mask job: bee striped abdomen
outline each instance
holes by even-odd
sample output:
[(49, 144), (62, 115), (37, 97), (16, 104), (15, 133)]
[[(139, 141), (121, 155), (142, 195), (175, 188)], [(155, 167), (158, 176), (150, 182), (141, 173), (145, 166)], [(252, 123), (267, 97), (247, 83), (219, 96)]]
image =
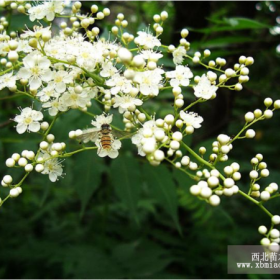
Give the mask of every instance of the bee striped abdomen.
[(106, 150), (111, 148), (112, 140), (112, 139), (109, 133), (107, 134), (103, 134), (101, 138), (101, 145), (103, 149), (107, 149)]

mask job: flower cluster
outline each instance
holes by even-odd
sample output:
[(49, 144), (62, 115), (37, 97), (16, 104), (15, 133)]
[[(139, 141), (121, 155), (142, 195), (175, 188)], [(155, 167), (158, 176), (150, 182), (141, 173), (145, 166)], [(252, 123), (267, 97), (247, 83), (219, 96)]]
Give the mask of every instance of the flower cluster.
[[(168, 15), (166, 11), (154, 15), (152, 28), (141, 30), (133, 34), (128, 32), (128, 22), (122, 13), (118, 13), (109, 38), (102, 37), (95, 21), (103, 21), (111, 13), (107, 7), (101, 11), (97, 5), (92, 5), (89, 13), (83, 15), (81, 11), (82, 3), (77, 1), (70, 4), (71, 12), (65, 8), (66, 4), (62, 1), (47, 1), (29, 4), (24, 1), (13, 1), (1, 0), (0, 5), (5, 8), (29, 15), (30, 22), (43, 20), (51, 23), (47, 28), (39, 23), (19, 34), (7, 30), (8, 23), (4, 16), (0, 21), (0, 90), (7, 88), (13, 95), (23, 95), (35, 101), (32, 107), (22, 108), (20, 114), (14, 117), (17, 133), (22, 134), (28, 132), (43, 134), (37, 152), (24, 150), (20, 153), (16, 153), (6, 160), (7, 167), (23, 167), (26, 173), (19, 183), (14, 184), (11, 175), (5, 175), (2, 180), (2, 186), (11, 188), (7, 198), (18, 196), (22, 191), (22, 185), (26, 177), (33, 171), (48, 175), (50, 181), (54, 182), (64, 175), (62, 163), (62, 159), (83, 151), (96, 149), (99, 157), (117, 158), (121, 145), (121, 140), (130, 137), (140, 156), (145, 157), (154, 167), (166, 161), (196, 181), (190, 188), (190, 193), (214, 206), (219, 205), (222, 195), (229, 197), (235, 194), (240, 194), (264, 209), (272, 218), (273, 225), (280, 224), (280, 217), (273, 215), (261, 204), (272, 198), (277, 196), (278, 185), (274, 182), (261, 191), (257, 180), (270, 174), (261, 154), (256, 155), (251, 161), (253, 169), (250, 173), (250, 189), (248, 194), (238, 188), (237, 183), (241, 178), (240, 167), (237, 162), (230, 163), (222, 170), (218, 170), (217, 163), (228, 161), (235, 141), (245, 138), (255, 138), (255, 131), (250, 127), (256, 122), (271, 118), (275, 110), (280, 108), (280, 100), (274, 101), (270, 98), (264, 99), (265, 111), (259, 109), (245, 114), (245, 125), (234, 138), (221, 133), (213, 143), (211, 155), (206, 155), (206, 147), (200, 147), (197, 153), (184, 140), (202, 126), (203, 118), (196, 113), (195, 104), (209, 102), (219, 94), (220, 87), (233, 91), (241, 91), (244, 83), (249, 82), (249, 67), (255, 62), (252, 57), (239, 56), (238, 62), (231, 67), (225, 59), (220, 57), (210, 59), (211, 51), (206, 49), (201, 52), (192, 50), (191, 45), (187, 40), (189, 30), (182, 29), (180, 41), (174, 45), (165, 45), (161, 38)], [(62, 142), (54, 142), (55, 136), (50, 133), (52, 126), (59, 116), (70, 110), (78, 110), (82, 114), (93, 117), (92, 128), (70, 131), (69, 138), (84, 143), (81, 149), (66, 153), (66, 144)], [(162, 115), (148, 111), (150, 99), (159, 100), (166, 97), (173, 100), (173, 109)], [(262, 240), (262, 244), (279, 243), (279, 230), (273, 229), (267, 234), (267, 228), (261, 227), (260, 232), (268, 235)], [(122, 114), (124, 130), (113, 126), (113, 114)], [(173, 56), (174, 69), (167, 69), (160, 59), (167, 55)], [(50, 26), (56, 17), (63, 17), (58, 32)], [(194, 65), (204, 68), (204, 72), (196, 76)], [(100, 115), (94, 114), (94, 105), (99, 107), (104, 113)], [(52, 119), (51, 123), (44, 121), (45, 117)], [(185, 100), (187, 90), (189, 96)], [(0, 207), (6, 199), (0, 202)]]

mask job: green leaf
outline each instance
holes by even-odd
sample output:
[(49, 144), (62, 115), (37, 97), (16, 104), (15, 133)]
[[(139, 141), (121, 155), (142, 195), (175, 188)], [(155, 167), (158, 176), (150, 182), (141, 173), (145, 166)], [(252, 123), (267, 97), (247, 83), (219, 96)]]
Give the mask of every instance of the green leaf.
[(181, 234), (181, 229), (178, 218), (178, 201), (175, 182), (173, 181), (171, 173), (166, 166), (161, 165), (161, 166), (155, 168), (149, 165), (143, 165), (143, 172), (146, 178), (146, 182), (149, 186), (156, 200), (160, 202), (165, 211), (171, 216), (178, 230)]
[(80, 215), (82, 216), (91, 197), (96, 190), (99, 186), (101, 181), (101, 174), (103, 171), (103, 163), (101, 159), (92, 152), (85, 152), (77, 156), (76, 161), (79, 164), (75, 164), (74, 172), (73, 177), (77, 180), (79, 180), (79, 184), (75, 184), (76, 191), (81, 201), (81, 211)]
[(112, 180), (115, 191), (117, 195), (126, 206), (137, 223), (138, 223), (137, 206), (138, 201), (140, 196), (141, 186), (142, 181), (140, 175), (140, 171), (138, 162), (134, 158), (126, 157), (122, 157), (114, 160), (111, 166), (111, 170)]
[(271, 26), (267, 24), (265, 24), (255, 20), (244, 18), (232, 17), (234, 18), (224, 18), (222, 25), (218, 26), (217, 25), (212, 27), (199, 29), (190, 28), (188, 27), (189, 30), (201, 33), (209, 34), (213, 32), (232, 31), (237, 30), (254, 29), (258, 29), (271, 28)]

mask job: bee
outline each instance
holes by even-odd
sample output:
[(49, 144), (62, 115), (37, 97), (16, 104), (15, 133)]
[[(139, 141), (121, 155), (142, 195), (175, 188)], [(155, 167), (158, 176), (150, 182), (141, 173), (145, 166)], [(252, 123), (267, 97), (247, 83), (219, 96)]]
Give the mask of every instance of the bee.
[(90, 141), (95, 142), (98, 147), (98, 153), (100, 156), (104, 156), (108, 155), (109, 157), (113, 157), (109, 155), (115, 154), (109, 151), (113, 150), (117, 150), (113, 148), (114, 141), (119, 146), (117, 149), (121, 148), (120, 147), (121, 143), (118, 139), (130, 138), (134, 133), (119, 130), (112, 128), (110, 124), (104, 123), (103, 123), (100, 128), (93, 128), (85, 129), (81, 135), (75, 138), (81, 142), (86, 143)]

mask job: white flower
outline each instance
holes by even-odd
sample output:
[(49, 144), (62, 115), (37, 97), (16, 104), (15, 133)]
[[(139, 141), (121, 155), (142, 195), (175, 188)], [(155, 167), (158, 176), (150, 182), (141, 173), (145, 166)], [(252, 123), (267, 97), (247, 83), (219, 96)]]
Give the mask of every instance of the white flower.
[(61, 177), (63, 174), (63, 167), (61, 163), (62, 162), (57, 159), (59, 158), (51, 158), (50, 154), (48, 152), (44, 152), (40, 154), (39, 157), (42, 157), (44, 161), (43, 166), (44, 166), (44, 170), (40, 173), (44, 174), (48, 174), (51, 182), (54, 182), (58, 180), (58, 177)]
[(28, 10), (30, 22), (31, 20), (32, 22), (36, 20), (36, 19), (40, 19), (39, 20), (44, 18), (46, 14), (45, 8), (44, 5), (36, 5), (38, 6), (34, 6), (29, 9)]
[(48, 111), (51, 116), (54, 116), (58, 114), (58, 112), (64, 112), (68, 110), (67, 106), (59, 99), (61, 98), (54, 98), (56, 99), (51, 99), (51, 100), (45, 103), (43, 103), (42, 107), (44, 108), (48, 108)]
[(143, 104), (142, 100), (132, 97), (129, 95), (126, 95), (122, 96), (116, 96), (115, 98), (115, 102), (113, 106), (115, 108), (119, 107), (119, 111), (122, 115), (129, 107), (136, 106), (140, 106)]
[(161, 69), (157, 68), (157, 69), (150, 71), (141, 72), (137, 72), (134, 78), (134, 81), (138, 83), (140, 92), (144, 95), (155, 96), (157, 96), (159, 92), (159, 89), (161, 85), (162, 76), (160, 75), (164, 73), (165, 72)]
[(179, 46), (178, 48), (174, 50), (172, 54), (173, 54), (173, 61), (176, 65), (181, 64), (182, 64), (182, 63), (184, 59), (185, 54), (186, 56), (186, 50), (183, 46)]
[(203, 122), (203, 118), (196, 113), (192, 112), (184, 112), (183, 110), (181, 111), (180, 112), (180, 117), (186, 125), (187, 126), (191, 126), (196, 129), (201, 127), (201, 123)]
[(49, 21), (53, 21), (55, 17), (55, 14), (61, 14), (64, 8), (64, 2), (62, 1), (58, 1), (52, 0), (54, 1), (47, 2), (46, 1), (44, 5), (45, 7), (45, 15), (47, 20)]
[(14, 121), (18, 123), (16, 127), (17, 132), (20, 134), (22, 134), (27, 131), (36, 132), (38, 132), (40, 129), (40, 122), (43, 118), (43, 114), (41, 112), (31, 109), (33, 108), (27, 107), (23, 109), (22, 108), (21, 114), (16, 116), (14, 120)]
[(8, 73), (2, 76), (0, 76), (0, 90), (1, 90), (6, 87), (14, 87), (16, 83), (16, 77), (12, 75), (14, 74), (11, 72), (12, 73)]
[(217, 86), (211, 85), (211, 83), (205, 74), (204, 73), (202, 77), (201, 77), (197, 86), (194, 86), (194, 95), (199, 98), (202, 98), (207, 100), (211, 98), (216, 92), (218, 88)]
[[(150, 120), (146, 122), (145, 122), (143, 126), (143, 128), (139, 129), (137, 133), (132, 137), (132, 143), (136, 145), (138, 148), (138, 154), (142, 156), (146, 155), (147, 150), (149, 150), (149, 152), (155, 151), (157, 146), (157, 141), (155, 135), (159, 132), (164, 135), (164, 130), (161, 128), (157, 127), (155, 120)], [(147, 138), (147, 129), (149, 133)]]
[(128, 93), (130, 92), (132, 88), (131, 81), (122, 76), (118, 73), (112, 77), (112, 78), (107, 81), (106, 80), (106, 85), (110, 86), (111, 88), (111, 94), (115, 95), (119, 93), (119, 92)]
[(76, 93), (74, 89), (75, 88), (70, 88), (69, 87), (68, 92), (64, 93), (62, 97), (60, 98), (60, 102), (64, 104), (66, 107), (77, 108), (85, 108), (87, 103), (90, 101), (90, 97), (88, 95), (86, 91), (84, 91), (81, 93)]
[(48, 21), (53, 21), (55, 17), (55, 14), (61, 14), (63, 10), (64, 6), (64, 5), (63, 1), (58, 1), (52, 0), (54, 1), (46, 1), (45, 3), (35, 6), (32, 7), (28, 10), (30, 21), (34, 21), (37, 19), (43, 19), (45, 16)]
[(114, 64), (110, 61), (106, 61), (102, 66), (102, 70), (100, 72), (100, 76), (101, 76), (105, 78), (106, 78), (114, 76), (117, 72), (117, 68), (112, 65)]
[(38, 51), (34, 51), (25, 57), (23, 60), (24, 67), (22, 67), (19, 71), (17, 75), (20, 78), (27, 79), (29, 80), (29, 84), (31, 89), (37, 89), (42, 85), (42, 81), (47, 82), (51, 80), (53, 76), (53, 74), (49, 67), (50, 67), (51, 64), (49, 60), (45, 57), (41, 55)]
[(57, 92), (55, 87), (55, 83), (51, 82), (50, 83), (35, 95), (38, 97), (39, 97), (40, 101), (45, 102), (49, 101), (52, 98), (58, 98), (60, 95), (61, 94)]
[(53, 81), (55, 88), (57, 92), (62, 93), (66, 90), (66, 84), (72, 83), (73, 79), (70, 74), (66, 71), (60, 70), (54, 73)]
[(0, 56), (6, 56), (10, 50), (9, 47), (8, 43), (6, 42), (1, 41), (0, 44)]
[[(113, 159), (114, 158), (116, 158), (119, 154), (118, 150), (121, 148), (121, 141), (117, 139), (112, 139), (111, 147), (108, 149), (103, 149), (101, 143), (101, 139), (97, 139), (95, 142), (95, 143), (98, 148), (98, 153), (97, 151), (98, 156), (103, 157), (107, 156)], [(112, 135), (111, 137), (113, 137)]]
[(146, 60), (157, 61), (164, 56), (159, 52), (156, 52), (152, 50), (143, 50), (142, 52), (141, 50), (140, 56), (141, 56)]
[(95, 117), (95, 121), (92, 121), (91, 124), (100, 130), (102, 125), (105, 124), (109, 124), (111, 123), (113, 119), (113, 115), (109, 115), (104, 114), (100, 115), (99, 115)]
[(138, 45), (142, 46), (147, 49), (151, 49), (155, 47), (156, 45), (157, 47), (161, 46), (161, 43), (159, 39), (158, 39), (150, 33), (142, 31), (137, 31), (138, 37), (135, 38), (134, 42)]
[(25, 30), (23, 35), (22, 33), (20, 37), (24, 39), (30, 37), (40, 38), (42, 35), (43, 34), (49, 33), (51, 32), (50, 29), (51, 27), (50, 26), (46, 27), (40, 26), (35, 25), (34, 27), (33, 25), (33, 29), (34, 31), (29, 30), (29, 28), (26, 32)]
[(166, 77), (170, 79), (170, 85), (173, 87), (184, 86), (188, 86), (189, 84), (189, 79), (193, 77), (193, 73), (191, 72), (190, 68), (186, 66), (179, 65), (177, 66), (175, 71), (166, 72)]

